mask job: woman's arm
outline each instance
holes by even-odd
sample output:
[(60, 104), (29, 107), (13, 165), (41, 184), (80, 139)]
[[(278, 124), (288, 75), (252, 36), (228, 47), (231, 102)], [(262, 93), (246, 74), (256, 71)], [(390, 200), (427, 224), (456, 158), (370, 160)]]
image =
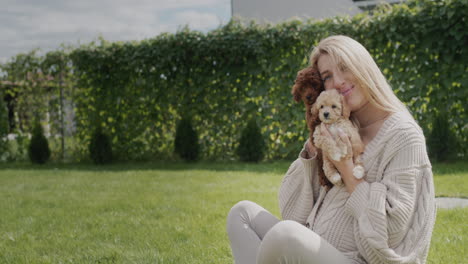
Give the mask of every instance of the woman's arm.
[(309, 141), (307, 141), (304, 146), (297, 159), (292, 163), (282, 181), (279, 191), (279, 204), (281, 215), (284, 220), (293, 220), (302, 224), (306, 223), (307, 218), (310, 214), (314, 205), (315, 200), (317, 199), (320, 186), (318, 179), (317, 164), (314, 151), (310, 149)]

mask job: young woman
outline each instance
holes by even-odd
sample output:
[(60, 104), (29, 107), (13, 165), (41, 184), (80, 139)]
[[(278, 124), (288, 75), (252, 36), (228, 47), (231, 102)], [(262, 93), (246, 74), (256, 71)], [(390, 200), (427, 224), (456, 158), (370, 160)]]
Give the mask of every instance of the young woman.
[[(322, 40), (312, 52), (310, 62), (318, 68), (326, 90), (335, 89), (342, 94), (351, 110), (351, 118), (358, 128), (366, 149), (362, 157), (366, 172), (363, 179), (356, 179), (351, 172), (354, 166), (352, 158), (334, 163), (344, 182), (344, 187), (335, 186), (329, 189), (319, 184), (315, 148), (312, 143), (307, 141), (297, 160), (292, 163), (283, 180), (279, 192), (279, 204), (283, 221), (278, 219), (259, 205), (249, 201), (241, 201), (230, 210), (227, 221), (227, 230), (236, 264), (264, 263), (426, 263), (436, 213), (431, 165), (428, 157), (423, 133), (404, 105), (396, 96), (367, 50), (358, 42), (346, 36), (333, 36)], [(350, 145), (349, 140), (344, 134), (334, 139), (325, 128), (321, 132), (331, 140), (340, 140)]]

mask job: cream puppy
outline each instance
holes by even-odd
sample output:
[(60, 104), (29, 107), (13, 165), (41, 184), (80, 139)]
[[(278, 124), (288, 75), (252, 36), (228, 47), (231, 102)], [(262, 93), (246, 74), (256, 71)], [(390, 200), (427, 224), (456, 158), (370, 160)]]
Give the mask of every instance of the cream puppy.
[(358, 132), (358, 130), (349, 119), (350, 111), (346, 104), (343, 97), (337, 90), (333, 89), (322, 92), (317, 99), (311, 110), (313, 115), (317, 115), (322, 122), (320, 125), (322, 126), (326, 125), (330, 133), (334, 138), (339, 139), (340, 130), (349, 137), (351, 144), (351, 149), (345, 143), (340, 140), (332, 141), (326, 139), (320, 132), (321, 128), (314, 131), (314, 145), (329, 154), (323, 156), (323, 169), (326, 177), (335, 185), (342, 186), (343, 182), (340, 175), (333, 164), (329, 159), (338, 160), (353, 158), (355, 166), (353, 170), (353, 175), (359, 179), (363, 177), (365, 172), (361, 160), (361, 155), (364, 149), (364, 146)]

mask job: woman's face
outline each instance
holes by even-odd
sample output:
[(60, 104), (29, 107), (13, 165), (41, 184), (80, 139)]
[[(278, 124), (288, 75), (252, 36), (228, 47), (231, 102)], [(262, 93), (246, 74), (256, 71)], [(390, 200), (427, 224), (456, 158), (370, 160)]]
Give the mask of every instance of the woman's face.
[(335, 89), (341, 94), (345, 97), (346, 102), (352, 112), (356, 111), (366, 104), (367, 102), (360, 86), (356, 81), (356, 80), (352, 73), (345, 69), (340, 69), (333, 61), (330, 56), (326, 54), (322, 54), (319, 58), (317, 63), (320, 74), (324, 84), (325, 90)]

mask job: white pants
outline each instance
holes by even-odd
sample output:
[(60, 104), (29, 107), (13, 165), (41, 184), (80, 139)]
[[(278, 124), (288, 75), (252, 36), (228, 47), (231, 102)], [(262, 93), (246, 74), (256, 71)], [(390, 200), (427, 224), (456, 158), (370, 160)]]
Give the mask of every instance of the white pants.
[(230, 241), (232, 251), (236, 264), (252, 264), (256, 263), (261, 264), (291, 263), (314, 264), (340, 264), (349, 262), (343, 254), (311, 230), (296, 222), (288, 220), (282, 221), (257, 204), (249, 201), (241, 201), (230, 210), (227, 221), (227, 231)]

